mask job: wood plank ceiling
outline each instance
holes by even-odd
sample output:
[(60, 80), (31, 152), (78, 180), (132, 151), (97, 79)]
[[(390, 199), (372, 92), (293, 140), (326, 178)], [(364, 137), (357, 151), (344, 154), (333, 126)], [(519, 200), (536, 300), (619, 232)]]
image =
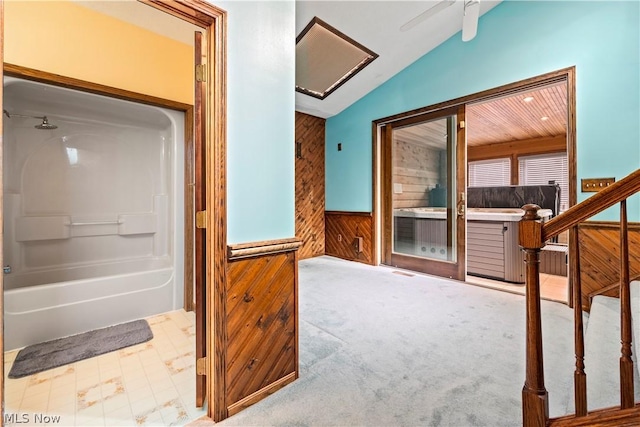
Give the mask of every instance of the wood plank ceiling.
[[(467, 146), (472, 147), (492, 144), (557, 136), (566, 134), (567, 113), (567, 96), (565, 83), (545, 87), (479, 103), (468, 105), (466, 110), (467, 120)], [(446, 120), (439, 119), (434, 121), (404, 128), (394, 131), (394, 137), (403, 142), (423, 144), (435, 148), (444, 149), (443, 145), (446, 140)], [(524, 101), (531, 98), (530, 102)]]
[[(468, 126), (467, 145), (470, 147), (510, 141), (527, 140), (566, 134), (567, 112), (567, 103), (566, 84), (562, 83), (532, 91), (522, 92), (511, 96), (476, 104), (469, 105), (467, 109), (467, 120)], [(532, 98), (529, 102), (524, 100)]]

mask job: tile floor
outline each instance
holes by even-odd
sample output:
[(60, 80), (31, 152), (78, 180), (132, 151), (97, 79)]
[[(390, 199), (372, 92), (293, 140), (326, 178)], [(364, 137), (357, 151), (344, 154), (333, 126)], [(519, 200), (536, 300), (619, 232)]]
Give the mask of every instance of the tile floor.
[[(19, 379), (11, 379), (7, 377), (18, 350), (5, 353), (5, 425), (118, 426), (163, 426), (184, 425), (205, 415), (205, 410), (195, 408), (195, 356), (194, 313), (179, 310), (147, 318), (154, 336), (148, 342)], [(12, 424), (6, 416), (14, 416)]]

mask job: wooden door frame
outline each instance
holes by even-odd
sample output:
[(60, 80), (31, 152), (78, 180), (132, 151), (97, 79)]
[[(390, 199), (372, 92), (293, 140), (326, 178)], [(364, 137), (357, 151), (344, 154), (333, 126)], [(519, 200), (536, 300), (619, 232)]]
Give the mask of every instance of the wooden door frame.
[[(567, 98), (567, 149), (569, 173), (569, 206), (577, 204), (577, 157), (576, 134), (576, 66), (566, 68), (479, 92), (454, 99), (382, 118), (372, 121), (372, 168), (373, 172), (372, 181), (372, 190), (373, 200), (372, 207), (375, 226), (374, 243), (376, 264), (380, 264), (381, 240), (384, 230), (380, 232), (382, 224), (380, 204), (381, 173), (380, 166), (381, 145), (384, 137), (384, 126), (398, 121), (425, 114), (440, 111), (460, 105), (485, 101), (555, 83), (566, 82)], [(573, 258), (576, 252), (575, 247), (570, 238), (569, 243), (569, 265), (573, 265)], [(568, 301), (571, 306), (573, 286), (570, 278), (569, 283), (569, 296)]]
[[(206, 142), (206, 175), (207, 187), (206, 202), (208, 213), (206, 220), (207, 235), (205, 244), (208, 249), (206, 257), (207, 272), (206, 283), (207, 304), (205, 311), (207, 333), (206, 352), (209, 356), (204, 367), (207, 378), (207, 415), (216, 421), (226, 418), (226, 398), (224, 394), (226, 364), (225, 357), (226, 337), (224, 333), (224, 294), (226, 283), (226, 265), (227, 261), (226, 244), (227, 235), (226, 222), (226, 69), (227, 17), (225, 11), (202, 0), (137, 0), (161, 11), (202, 28), (206, 31), (207, 57), (206, 78), (207, 91), (205, 103), (209, 106), (205, 124)], [(0, 0), (0, 59), (4, 65), (4, 0)], [(86, 91), (114, 96), (113, 91), (105, 92), (106, 86), (93, 84), (88, 87), (74, 87)], [(121, 99), (140, 101), (131, 97), (133, 92), (115, 90)], [(0, 376), (0, 401), (4, 409), (4, 376)], [(0, 275), (0, 309), (3, 313), (3, 281)], [(4, 346), (0, 338), (0, 363), (4, 368)], [(75, 79), (66, 79), (67, 88), (82, 82)], [(162, 99), (154, 97), (146, 97), (147, 103), (154, 105)], [(0, 223), (3, 219), (2, 201), (0, 197)], [(0, 332), (3, 327), (3, 316), (0, 316)], [(3, 84), (0, 93), (0, 104), (2, 104)], [(4, 76), (3, 66), (0, 70), (0, 79)], [(0, 161), (3, 155), (2, 147), (0, 143)], [(4, 122), (0, 114), (0, 128)], [(38, 79), (36, 74), (31, 80)]]

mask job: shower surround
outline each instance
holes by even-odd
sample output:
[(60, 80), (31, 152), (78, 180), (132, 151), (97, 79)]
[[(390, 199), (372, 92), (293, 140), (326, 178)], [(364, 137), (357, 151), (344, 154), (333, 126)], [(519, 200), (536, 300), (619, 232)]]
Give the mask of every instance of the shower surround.
[[(4, 104), (9, 116), (4, 121), (3, 143), (4, 191), (4, 289), (5, 349), (11, 349), (180, 308), (183, 304), (184, 113), (8, 77), (4, 81)], [(43, 115), (58, 129), (36, 129)]]

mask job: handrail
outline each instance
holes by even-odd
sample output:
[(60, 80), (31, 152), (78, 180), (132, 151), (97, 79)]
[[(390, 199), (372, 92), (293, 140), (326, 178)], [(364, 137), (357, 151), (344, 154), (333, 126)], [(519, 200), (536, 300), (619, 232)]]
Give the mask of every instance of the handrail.
[(542, 235), (543, 241), (547, 241), (563, 232), (629, 197), (640, 191), (640, 169), (638, 169), (619, 181), (616, 182), (584, 201), (572, 207), (558, 216), (550, 220), (543, 225)]

